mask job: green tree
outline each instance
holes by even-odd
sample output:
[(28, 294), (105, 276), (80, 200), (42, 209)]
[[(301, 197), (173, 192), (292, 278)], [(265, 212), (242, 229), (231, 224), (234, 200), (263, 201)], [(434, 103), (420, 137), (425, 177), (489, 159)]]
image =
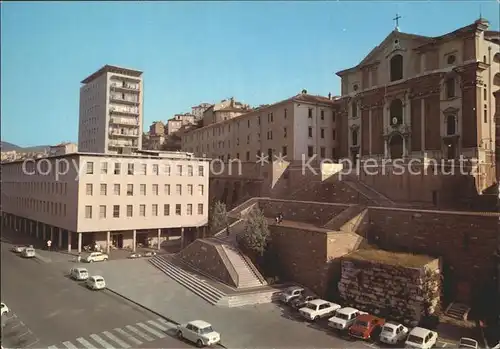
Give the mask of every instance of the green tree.
[(270, 240), (270, 234), (267, 220), (263, 213), (260, 209), (253, 209), (249, 214), (246, 221), (243, 234), (240, 236), (239, 243), (241, 243), (243, 248), (248, 251), (252, 251), (262, 257)]
[(225, 204), (220, 201), (216, 201), (212, 206), (209, 218), (209, 224), (212, 235), (218, 232), (229, 225), (228, 216)]

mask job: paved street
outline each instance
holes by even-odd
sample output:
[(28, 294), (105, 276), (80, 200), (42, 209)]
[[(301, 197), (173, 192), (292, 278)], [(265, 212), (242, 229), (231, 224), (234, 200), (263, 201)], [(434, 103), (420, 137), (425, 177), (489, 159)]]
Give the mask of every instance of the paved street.
[(91, 291), (82, 285), (66, 277), (60, 269), (53, 268), (54, 264), (47, 264), (35, 259), (24, 259), (9, 250), (11, 245), (2, 242), (2, 270), (1, 275), (2, 299), (12, 311), (8, 315), (3, 333), (2, 343), (3, 347), (25, 347), (38, 348), (51, 346), (51, 349), (60, 348), (95, 348), (165, 347), (169, 348), (190, 347), (189, 344), (178, 341), (169, 330), (170, 325), (156, 315), (132, 304), (108, 291)]

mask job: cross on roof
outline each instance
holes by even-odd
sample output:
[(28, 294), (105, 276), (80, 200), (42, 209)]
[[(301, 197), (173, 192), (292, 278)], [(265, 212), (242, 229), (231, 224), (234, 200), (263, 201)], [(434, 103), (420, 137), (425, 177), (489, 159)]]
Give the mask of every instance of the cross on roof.
[(394, 22), (395, 20), (396, 28), (399, 27), (399, 19), (403, 18), (398, 14), (397, 13), (395, 18), (393, 18)]

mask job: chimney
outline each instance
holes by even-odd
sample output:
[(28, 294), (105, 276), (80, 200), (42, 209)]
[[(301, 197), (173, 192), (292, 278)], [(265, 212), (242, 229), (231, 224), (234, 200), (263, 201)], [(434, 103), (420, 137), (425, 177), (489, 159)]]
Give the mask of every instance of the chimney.
[(332, 95), (330, 92), (328, 95), (328, 99), (331, 100), (332, 99)]

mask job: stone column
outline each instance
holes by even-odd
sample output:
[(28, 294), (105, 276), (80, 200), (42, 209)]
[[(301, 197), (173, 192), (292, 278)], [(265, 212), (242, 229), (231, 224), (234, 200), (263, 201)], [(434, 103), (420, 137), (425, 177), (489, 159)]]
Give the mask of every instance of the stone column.
[(158, 239), (157, 243), (158, 245), (158, 250), (162, 249), (161, 248), (161, 230), (159, 227), (158, 232), (158, 237), (157, 235)]
[(62, 237), (63, 231), (60, 227), (59, 229), (58, 240), (58, 248), (61, 249), (62, 247)]
[(78, 253), (81, 253), (82, 251), (82, 233), (80, 232), (78, 232)]
[(110, 231), (107, 231), (106, 236), (106, 253), (109, 254), (110, 252), (111, 239), (110, 235)]
[(403, 136), (403, 158), (406, 158), (407, 156), (407, 147), (406, 143), (407, 141), (407, 137)]
[(39, 224), (40, 223), (36, 222), (35, 231), (37, 240), (38, 238), (39, 240), (39, 234), (40, 236), (39, 231)]
[(50, 240), (53, 244), (54, 231), (54, 227), (52, 225), (50, 228)]
[(136, 252), (136, 230), (133, 230), (133, 239), (132, 248), (133, 252)]
[(384, 139), (384, 158), (388, 159), (386, 158), (390, 157), (388, 155), (388, 139)]
[(47, 225), (45, 224), (43, 224), (43, 241), (47, 240), (46, 239), (46, 233)]
[(72, 234), (69, 230), (67, 231), (68, 237), (68, 253), (71, 253), (72, 246), (71, 245), (72, 241), (71, 243), (72, 238)]
[(184, 248), (185, 239), (184, 232), (184, 227), (181, 227), (181, 248)]
[(423, 155), (425, 152), (425, 108), (425, 100), (423, 97), (421, 100), (421, 149)]

